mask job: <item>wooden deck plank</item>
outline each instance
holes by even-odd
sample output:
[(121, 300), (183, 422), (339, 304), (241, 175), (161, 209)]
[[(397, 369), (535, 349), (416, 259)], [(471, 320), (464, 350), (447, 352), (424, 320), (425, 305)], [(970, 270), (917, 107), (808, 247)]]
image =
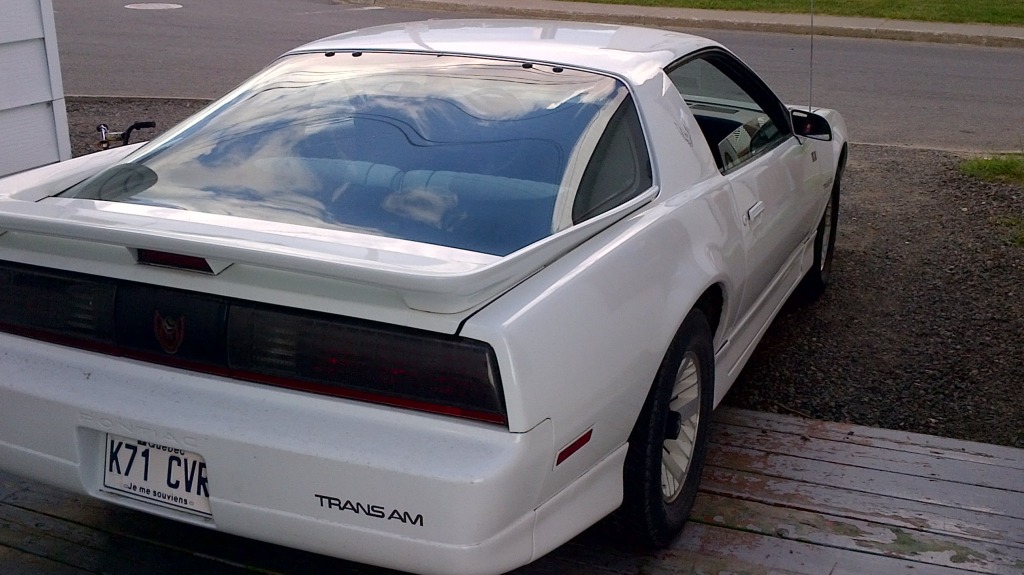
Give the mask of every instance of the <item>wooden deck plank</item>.
[[(844, 549), (839, 549), (776, 537), (771, 537), (736, 529), (693, 522), (687, 525), (683, 535), (671, 550), (693, 552), (707, 557), (734, 560), (743, 566), (757, 566), (761, 573), (789, 572), (812, 575), (964, 575), (973, 571), (923, 563)], [(732, 573), (731, 566), (721, 573)]]
[(508, 575), (709, 575), (806, 575), (806, 571), (799, 571), (747, 562), (731, 556), (723, 557), (686, 549), (676, 546), (660, 552), (625, 551), (609, 552), (620, 547), (602, 537), (583, 536), (557, 550), (553, 554), (525, 567), (514, 571)]
[[(99, 560), (122, 556), (126, 551), (133, 554), (131, 563), (136, 566), (127, 573), (140, 573), (139, 565), (145, 565), (145, 573), (162, 573), (155, 565), (172, 566), (166, 573), (250, 573), (254, 570), (272, 573), (310, 573), (331, 572), (355, 574), (398, 575), (395, 571), (385, 570), (223, 533), (146, 514), (141, 512), (80, 496), (41, 484), (33, 484), (0, 504), (0, 519), (13, 508), (42, 518), (40, 530), (60, 533), (65, 540), (62, 547), (87, 546), (98, 558), (87, 557), (78, 564), (90, 567)], [(0, 483), (14, 476), (0, 473)], [(47, 523), (44, 518), (54, 518), (57, 523)], [(107, 568), (93, 572), (112, 572)], [(57, 549), (52, 554), (68, 551)]]
[(840, 487), (850, 491), (882, 494), (898, 500), (925, 502), (1017, 518), (1024, 518), (1024, 498), (1011, 492), (979, 486), (966, 486), (959, 483), (834, 463), (728, 445), (718, 444), (709, 449), (707, 464), (712, 466), (749, 471), (793, 481)]
[[(0, 566), (4, 575), (88, 575), (89, 572), (75, 567), (62, 564), (47, 558), (34, 555), (0, 544)], [(5, 527), (0, 523), (0, 529)]]
[(1010, 469), (1024, 470), (1024, 460), (1020, 455), (1021, 450), (1008, 447), (907, 432), (840, 423), (809, 420), (778, 414), (728, 408), (715, 411), (715, 420), (720, 423), (785, 434), (792, 434), (853, 444), (867, 445), (900, 451), (923, 454)]
[(1014, 548), (942, 534), (876, 523), (818, 512), (814, 512), (707, 494), (696, 501), (690, 520), (710, 525), (729, 526), (742, 526), (747, 531), (763, 535), (863, 553), (985, 573), (1005, 575), (1020, 575), (1024, 562), (1024, 548)]
[(832, 486), (782, 480), (754, 473), (711, 467), (707, 467), (702, 480), (701, 488), (705, 493), (810, 511), (819, 511), (842, 517), (867, 521), (899, 528), (921, 530), (999, 545), (1024, 548), (1024, 520), (934, 504), (907, 500), (896, 500), (878, 494), (852, 491)]
[(0, 471), (0, 501), (4, 501), (8, 497), (31, 486), (34, 482), (28, 480), (2, 471)]
[(848, 466), (910, 475), (961, 484), (968, 487), (979, 486), (1015, 492), (1024, 498), (1024, 471), (1008, 468), (998, 468), (929, 454), (896, 450), (869, 444), (849, 443), (797, 434), (773, 433), (748, 427), (725, 424), (717, 426), (712, 440), (715, 444), (735, 446), (783, 455), (798, 455), (802, 458)]
[(176, 575), (181, 573), (219, 575), (252, 573), (247, 569), (197, 555), (186, 548), (175, 548), (101, 530), (9, 505), (0, 506), (0, 521), (5, 527), (0, 534), (0, 545), (8, 547), (94, 572), (129, 575), (138, 573), (140, 564), (147, 565), (145, 571), (150, 575)]

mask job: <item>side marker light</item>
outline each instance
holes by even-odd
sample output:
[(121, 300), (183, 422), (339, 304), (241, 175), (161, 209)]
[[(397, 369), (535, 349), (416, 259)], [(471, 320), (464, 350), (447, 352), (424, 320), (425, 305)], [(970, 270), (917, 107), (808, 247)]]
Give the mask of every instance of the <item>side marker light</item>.
[(555, 465), (558, 466), (578, 451), (590, 441), (594, 430), (591, 428), (568, 445), (557, 455)]

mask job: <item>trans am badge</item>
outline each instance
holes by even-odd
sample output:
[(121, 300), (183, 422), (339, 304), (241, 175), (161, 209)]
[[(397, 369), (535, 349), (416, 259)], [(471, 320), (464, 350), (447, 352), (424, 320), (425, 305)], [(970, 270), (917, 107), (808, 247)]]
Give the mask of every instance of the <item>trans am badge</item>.
[(154, 334), (162, 349), (167, 353), (172, 355), (176, 353), (180, 347), (184, 338), (185, 322), (185, 316), (173, 317), (164, 317), (157, 309), (154, 313)]
[(313, 494), (318, 500), (321, 508), (332, 509), (339, 511), (347, 511), (359, 515), (364, 515), (378, 519), (393, 521), (397, 520), (401, 523), (420, 527), (424, 527), (424, 517), (420, 514), (414, 515), (407, 511), (375, 504), (355, 502), (349, 499), (343, 500), (337, 497), (318, 494)]

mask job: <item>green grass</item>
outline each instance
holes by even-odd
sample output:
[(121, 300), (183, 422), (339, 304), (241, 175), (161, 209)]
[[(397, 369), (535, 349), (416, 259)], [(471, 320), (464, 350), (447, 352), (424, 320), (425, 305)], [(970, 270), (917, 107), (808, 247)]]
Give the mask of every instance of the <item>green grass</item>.
[[(1024, 26), (1024, 0), (814, 0), (814, 13), (819, 14), (958, 23), (981, 23)], [(597, 2), (669, 7), (789, 13), (810, 13), (811, 0), (586, 0)]]
[(1001, 182), (1024, 186), (1024, 154), (1004, 154), (1006, 155), (987, 156), (974, 158), (964, 161), (961, 165), (961, 171), (966, 174), (986, 181)]
[(1024, 218), (1004, 216), (993, 219), (995, 224), (1007, 230), (1007, 242), (1012, 245), (1020, 247), (1024, 247)]
[[(977, 157), (964, 161), (960, 167), (962, 173), (986, 181), (1007, 183), (1024, 187), (1024, 153)], [(1006, 230), (1008, 244), (1024, 248), (1024, 217), (1016, 216), (999, 216), (991, 221), (996, 225)]]

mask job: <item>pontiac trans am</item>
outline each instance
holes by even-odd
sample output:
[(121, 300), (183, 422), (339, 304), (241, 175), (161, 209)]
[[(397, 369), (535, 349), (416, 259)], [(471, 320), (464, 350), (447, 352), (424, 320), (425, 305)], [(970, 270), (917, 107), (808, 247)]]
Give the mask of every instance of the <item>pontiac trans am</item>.
[(426, 21), (344, 33), (296, 48), (207, 108), (147, 144), (116, 148), (0, 179), (0, 464), (3, 469), (122, 506), (218, 530), (363, 562), (422, 573), (500, 573), (532, 561), (603, 519), (638, 543), (665, 547), (679, 533), (693, 504), (707, 447), (710, 418), (782, 304), (796, 291), (816, 296), (829, 281), (847, 143), (845, 123), (835, 110), (788, 107), (737, 56), (710, 40), (678, 33), (622, 26), (526, 21)]

